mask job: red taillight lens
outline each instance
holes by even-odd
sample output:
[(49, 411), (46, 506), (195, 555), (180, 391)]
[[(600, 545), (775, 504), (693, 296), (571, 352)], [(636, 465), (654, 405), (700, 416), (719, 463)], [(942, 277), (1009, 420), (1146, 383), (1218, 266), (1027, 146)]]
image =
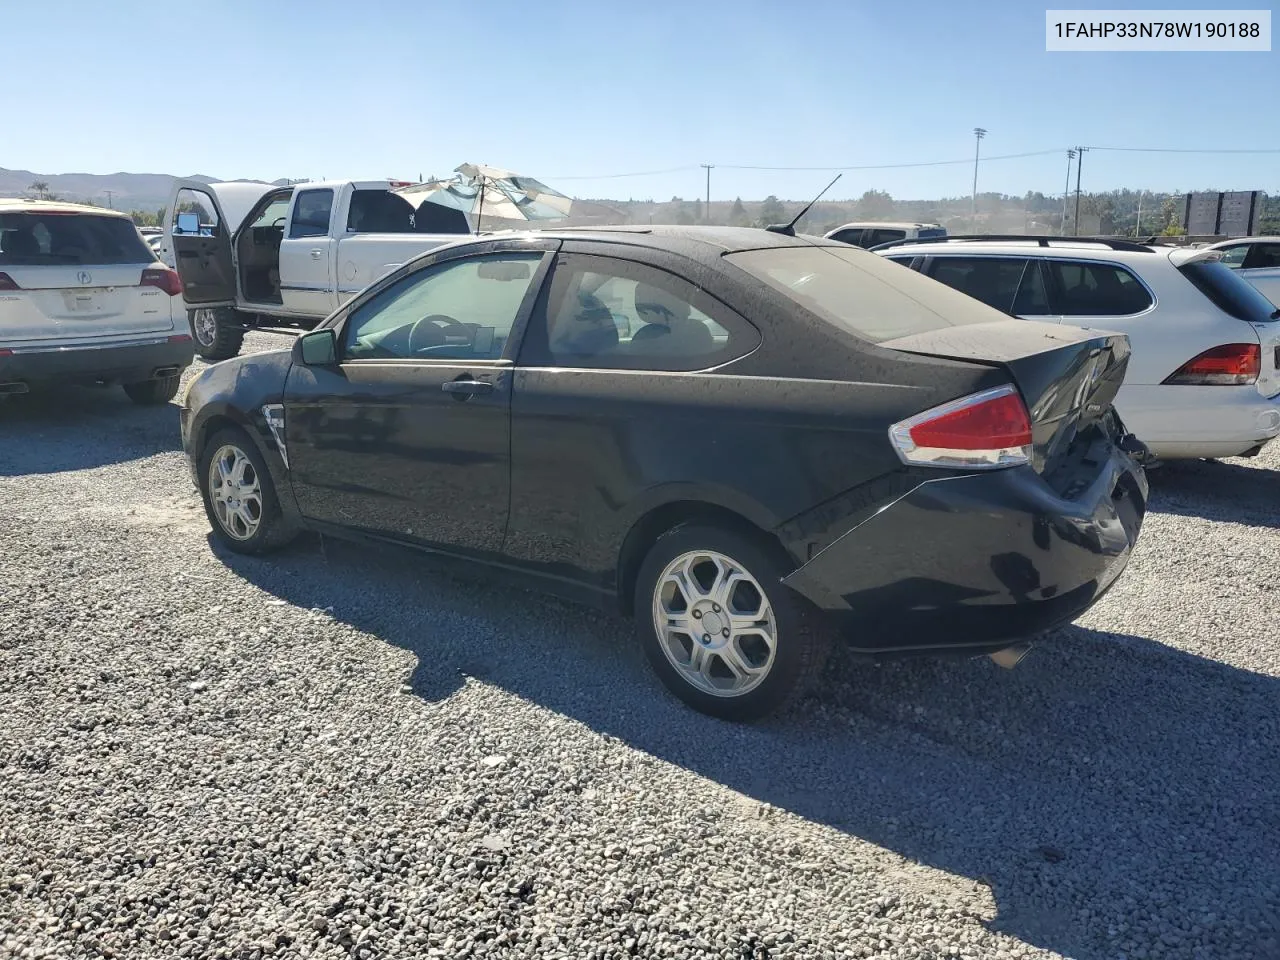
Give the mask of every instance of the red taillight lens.
[(1261, 351), (1258, 343), (1239, 343), (1218, 346), (1202, 353), (1178, 369), (1163, 382), (1167, 385), (1247, 385), (1255, 383), (1261, 371)]
[(904, 463), (917, 465), (986, 469), (1024, 464), (1030, 461), (1032, 439), (1031, 424), (1027, 409), (1015, 387), (1006, 385), (956, 400), (924, 412), (890, 427), (890, 439)]
[(14, 350), (7, 348), (0, 348), (0, 357), (9, 357), (14, 355)]
[(19, 285), (6, 273), (0, 272), (0, 291), (12, 290), (16, 290), (20, 289)]
[(182, 283), (180, 277), (173, 269), (157, 267), (143, 269), (140, 286), (155, 286), (171, 296), (178, 296), (182, 291)]

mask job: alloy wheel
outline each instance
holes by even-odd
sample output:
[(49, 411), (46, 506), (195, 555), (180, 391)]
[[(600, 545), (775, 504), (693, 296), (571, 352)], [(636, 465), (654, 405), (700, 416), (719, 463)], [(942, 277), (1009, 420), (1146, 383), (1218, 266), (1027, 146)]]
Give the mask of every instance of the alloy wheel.
[(195, 339), (204, 347), (211, 347), (216, 340), (217, 332), (216, 314), (213, 309), (204, 308), (194, 311), (192, 318), (192, 328)]
[(683, 679), (697, 689), (716, 696), (729, 698), (741, 696), (756, 688), (767, 677), (775, 659), (777, 644), (777, 622), (766, 594), (754, 577), (733, 559), (715, 551), (694, 551), (677, 556), (666, 566), (655, 585), (652, 615), (661, 650)]
[(252, 462), (240, 448), (227, 443), (218, 449), (210, 462), (208, 481), (209, 494), (214, 514), (220, 525), (229, 536), (242, 541), (251, 539), (260, 527), (263, 515), (263, 501), (260, 480)]

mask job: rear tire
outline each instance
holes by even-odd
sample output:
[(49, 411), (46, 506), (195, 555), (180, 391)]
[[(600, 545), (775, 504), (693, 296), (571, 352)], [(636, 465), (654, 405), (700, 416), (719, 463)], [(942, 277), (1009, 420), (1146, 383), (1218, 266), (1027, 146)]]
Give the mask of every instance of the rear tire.
[(208, 362), (217, 362), (235, 357), (241, 349), (245, 333), (242, 316), (233, 308), (225, 307), (199, 308), (188, 310), (189, 320), (196, 353)]
[(283, 517), (271, 475), (263, 457), (250, 437), (239, 428), (228, 428), (218, 432), (207, 441), (198, 460), (199, 488), (213, 534), (222, 545), (237, 553), (259, 555), (282, 547), (297, 536), (298, 530)]
[(174, 399), (179, 389), (180, 383), (180, 374), (175, 376), (123, 384), (124, 393), (135, 403), (143, 406), (164, 404)]
[(643, 562), (635, 586), (636, 632), (652, 667), (669, 690), (695, 710), (727, 720), (753, 721), (792, 704), (812, 686), (825, 662), (830, 642), (828, 633), (802, 598), (780, 582), (787, 570), (776, 548), (757, 538), (723, 527), (699, 523), (676, 527), (658, 539)]

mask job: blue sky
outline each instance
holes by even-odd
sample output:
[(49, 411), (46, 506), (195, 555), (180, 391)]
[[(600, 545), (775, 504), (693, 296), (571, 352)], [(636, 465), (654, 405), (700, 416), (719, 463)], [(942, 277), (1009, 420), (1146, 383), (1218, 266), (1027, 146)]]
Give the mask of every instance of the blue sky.
[[(1002, 0), (978, 3), (743, 0), (550, 0), (465, 4), (400, 0), (222, 0), (205, 4), (86, 0), (0, 0), (4, 22), (27, 41), (5, 43), (5, 129), (0, 141), (0, 166), (46, 173), (123, 171), (261, 178), (363, 178), (443, 175), (464, 160), (506, 166), (579, 197), (641, 198), (701, 197), (706, 187), (701, 163), (713, 163), (712, 198), (811, 195), (834, 173), (734, 169), (730, 166), (807, 167), (902, 163), (972, 158), (974, 125), (989, 129), (982, 153), (992, 156), (1050, 150), (1050, 155), (983, 163), (979, 190), (1062, 192), (1066, 170), (1065, 146), (1280, 149), (1280, 125), (1274, 120), (1280, 53), (1045, 53), (1043, 4)], [(1084, 189), (1280, 189), (1280, 156), (1123, 153), (1094, 150), (1084, 160)], [(969, 194), (973, 167), (962, 165), (847, 172), (829, 198), (851, 197), (873, 187), (907, 199)], [(1251, 5), (1166, 2), (1125, 7), (1227, 9)], [(638, 171), (670, 171), (642, 178), (584, 179)]]

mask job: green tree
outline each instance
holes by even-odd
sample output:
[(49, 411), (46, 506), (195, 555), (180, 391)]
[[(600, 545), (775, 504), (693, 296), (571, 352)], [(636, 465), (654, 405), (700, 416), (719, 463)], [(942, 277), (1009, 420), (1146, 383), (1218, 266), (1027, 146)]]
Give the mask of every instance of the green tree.
[(49, 194), (49, 185), (47, 181), (37, 180), (30, 185), (29, 189), (35, 192), (40, 199), (47, 199)]
[(757, 225), (764, 227), (774, 224), (785, 222), (786, 218), (785, 210), (778, 198), (774, 195), (768, 195), (761, 205), (757, 221)]
[(872, 189), (864, 192), (857, 205), (857, 216), (862, 219), (869, 219), (873, 220), (891, 218), (894, 212), (894, 203), (891, 195), (886, 192)]
[(740, 197), (734, 199), (735, 200), (731, 208), (729, 216), (729, 223), (734, 226), (745, 226), (749, 224), (750, 220), (745, 208), (742, 203)]

